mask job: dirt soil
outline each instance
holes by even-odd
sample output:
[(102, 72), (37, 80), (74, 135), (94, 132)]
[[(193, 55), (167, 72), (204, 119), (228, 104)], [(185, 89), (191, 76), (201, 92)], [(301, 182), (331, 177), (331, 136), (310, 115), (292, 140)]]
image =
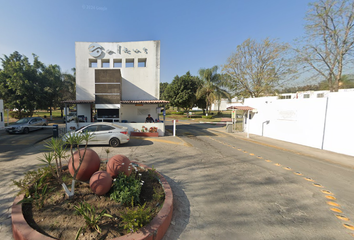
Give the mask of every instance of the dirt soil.
[[(75, 214), (74, 206), (79, 206), (79, 203), (85, 201), (96, 208), (97, 214), (105, 209), (107, 213), (113, 216), (113, 218), (103, 217), (99, 225), (102, 230), (101, 234), (94, 230), (87, 228), (81, 233), (78, 239), (112, 239), (127, 234), (121, 221), (120, 215), (127, 207), (109, 199), (110, 192), (103, 196), (97, 196), (92, 192), (88, 183), (84, 182), (76, 182), (74, 198), (70, 199), (66, 196), (62, 187), (53, 179), (49, 184), (48, 189), (55, 187), (55, 191), (49, 193), (49, 197), (45, 200), (43, 208), (39, 209), (33, 204), (23, 204), (23, 210), (25, 218), (31, 227), (48, 236), (59, 239), (75, 239), (75, 238), (80, 227), (86, 228), (84, 218), (80, 215)], [(143, 171), (141, 178), (144, 182), (140, 196), (140, 205), (146, 203), (146, 207), (152, 208), (152, 218), (156, 216), (158, 212), (161, 208), (164, 200), (163, 189), (157, 178), (151, 177), (150, 173)], [(67, 179), (66, 183), (69, 188), (71, 187), (71, 177), (66, 170), (63, 175), (67, 175)], [(153, 195), (157, 193), (161, 194), (162, 198), (154, 200)], [(105, 169), (102, 166), (100, 170)]]

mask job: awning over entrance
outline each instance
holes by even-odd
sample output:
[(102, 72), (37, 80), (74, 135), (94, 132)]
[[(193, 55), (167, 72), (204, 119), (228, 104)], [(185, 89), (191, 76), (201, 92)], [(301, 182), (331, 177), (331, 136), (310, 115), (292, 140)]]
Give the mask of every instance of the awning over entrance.
[(247, 106), (231, 106), (226, 109), (228, 110), (234, 109), (239, 110), (243, 110), (247, 111), (255, 109), (254, 108)]
[(171, 102), (164, 100), (163, 100), (123, 100), (119, 103), (124, 104), (167, 104)]

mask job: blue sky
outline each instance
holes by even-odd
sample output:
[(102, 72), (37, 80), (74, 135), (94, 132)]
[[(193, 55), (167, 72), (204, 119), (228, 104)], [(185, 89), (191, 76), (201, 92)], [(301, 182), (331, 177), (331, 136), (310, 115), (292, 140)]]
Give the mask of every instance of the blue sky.
[(0, 47), (0, 56), (8, 55), (15, 51), (19, 52), (32, 59), (32, 53), (36, 54), (44, 64), (58, 64), (64, 71), (68, 71), (75, 66), (75, 41), (97, 42), (114, 42), (156, 40), (161, 40), (161, 82), (171, 82), (176, 75), (182, 75), (189, 71), (194, 75), (198, 75), (199, 68), (208, 68), (216, 65), (220, 66), (226, 63), (227, 59), (240, 43), (248, 38), (252, 38), (260, 41), (267, 37), (290, 43), (304, 34), (304, 19), (310, 0), (199, 0), (166, 0), (162, 1), (134, 0), (94, 1), (68, 1), (64, 0), (58, 1), (52, 0), (38, 1), (19, 0), (15, 1), (2, 1), (0, 6), (0, 22), (1, 26)]

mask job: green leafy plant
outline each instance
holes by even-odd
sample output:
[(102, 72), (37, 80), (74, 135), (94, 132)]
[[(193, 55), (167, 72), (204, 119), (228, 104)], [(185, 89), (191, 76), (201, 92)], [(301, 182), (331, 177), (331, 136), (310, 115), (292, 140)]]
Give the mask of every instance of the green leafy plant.
[(129, 204), (129, 203), (132, 198), (134, 203), (138, 203), (141, 190), (143, 183), (140, 179), (139, 175), (133, 174), (132, 173), (129, 177), (124, 174), (125, 173), (120, 173), (114, 181), (112, 188), (112, 191), (110, 195), (110, 199), (125, 205)]
[(32, 188), (29, 192), (30, 195), (29, 195), (22, 200), (18, 202), (18, 204), (25, 203), (32, 203), (39, 209), (40, 209), (44, 206), (44, 202), (48, 197), (48, 193), (54, 191), (54, 188), (48, 190), (48, 184), (43, 185), (43, 183), (46, 178), (44, 175), (42, 178), (41, 178), (34, 184), (33, 189)]
[[(76, 177), (79, 170), (83, 161), (87, 150), (88, 142), (92, 137), (89, 132), (85, 132), (80, 134), (74, 133), (67, 135), (64, 140), (55, 138), (52, 138), (50, 142), (45, 146), (51, 151), (43, 154), (43, 158), (40, 159), (40, 161), (44, 162), (49, 168), (53, 175), (62, 186), (66, 193), (69, 198), (74, 196)], [(81, 143), (85, 143), (84, 152), (82, 155), (80, 150), (78, 152), (79, 156), (79, 164), (76, 168), (73, 160), (72, 162), (72, 169), (74, 169), (74, 175), (72, 181), (71, 192), (63, 181), (61, 176), (62, 174), (62, 166), (61, 159), (66, 157), (66, 149), (63, 145), (69, 145), (72, 160), (74, 158), (74, 151), (75, 147), (78, 150)], [(55, 167), (53, 166), (55, 160)]]
[(42, 181), (46, 180), (52, 176), (48, 167), (44, 167), (33, 171), (28, 171), (23, 178), (18, 181), (12, 180), (13, 184), (19, 188), (20, 188), (18, 195), (21, 194), (25, 194), (25, 195), (27, 198), (30, 194), (31, 189), (34, 187), (35, 183), (36, 183), (42, 179), (44, 179), (40, 181)]
[(158, 201), (163, 200), (165, 195), (164, 196), (164, 191), (162, 189), (158, 189), (154, 187), (153, 190), (154, 193), (152, 197), (153, 197), (153, 200)]
[(96, 212), (96, 211), (95, 207), (85, 202), (81, 203), (79, 203), (79, 206), (74, 206), (75, 210), (76, 213), (82, 215), (85, 221), (87, 227), (88, 227), (95, 230), (99, 233), (101, 233), (101, 228), (99, 227), (99, 223), (103, 217), (107, 217), (112, 218), (112, 216), (108, 214), (104, 213), (106, 212), (106, 210), (102, 210), (98, 215)]
[(148, 176), (150, 179), (151, 180), (158, 178), (158, 174), (155, 168), (154, 167), (153, 165), (152, 168), (147, 171), (148, 172)]
[(136, 231), (151, 221), (152, 217), (150, 208), (145, 208), (146, 204), (145, 202), (143, 206), (139, 205), (135, 207), (134, 206), (134, 201), (132, 197), (131, 204), (131, 208), (127, 207), (124, 212), (121, 212), (121, 216), (122, 220), (121, 221), (124, 229), (130, 231), (130, 232), (134, 232)]
[(110, 149), (108, 148), (106, 148), (105, 151), (107, 155), (107, 160), (108, 162), (108, 158), (110, 151)]

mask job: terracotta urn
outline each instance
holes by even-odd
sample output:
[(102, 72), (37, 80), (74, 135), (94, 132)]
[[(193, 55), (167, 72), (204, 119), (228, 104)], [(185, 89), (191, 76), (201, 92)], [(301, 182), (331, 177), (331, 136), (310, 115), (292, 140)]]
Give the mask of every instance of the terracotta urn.
[(95, 194), (100, 196), (106, 194), (110, 189), (112, 185), (112, 178), (110, 174), (109, 174), (105, 171), (97, 171), (91, 176), (90, 181), (90, 187), (91, 189)]
[(112, 177), (113, 178), (117, 177), (119, 173), (123, 172), (126, 176), (129, 176), (131, 173), (133, 168), (130, 161), (126, 156), (122, 155), (116, 155), (112, 157), (111, 157), (108, 162), (107, 165), (107, 171)]
[[(100, 164), (100, 159), (97, 153), (91, 149), (87, 149), (85, 154), (84, 159), (77, 174), (76, 179), (82, 181), (88, 181), (95, 172), (99, 170)], [(79, 149), (81, 150), (77, 151), (73, 154), (74, 160), (74, 165), (76, 169), (79, 165), (79, 151), (81, 155), (82, 157), (84, 153), (84, 149)], [(68, 168), (71, 175), (74, 176), (74, 170), (72, 166), (72, 159), (71, 157), (68, 164)]]

